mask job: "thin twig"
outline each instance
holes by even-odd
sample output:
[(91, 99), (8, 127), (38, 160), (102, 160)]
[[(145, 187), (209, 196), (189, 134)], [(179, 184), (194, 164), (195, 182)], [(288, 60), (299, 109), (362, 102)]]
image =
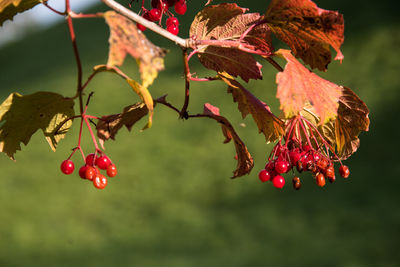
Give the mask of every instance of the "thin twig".
[(189, 104), (189, 98), (190, 78), (190, 71), (188, 61), (188, 56), (187, 49), (182, 49), (183, 59), (184, 66), (185, 82), (185, 97), (184, 104), (180, 112), (180, 118), (188, 119), (187, 109)]

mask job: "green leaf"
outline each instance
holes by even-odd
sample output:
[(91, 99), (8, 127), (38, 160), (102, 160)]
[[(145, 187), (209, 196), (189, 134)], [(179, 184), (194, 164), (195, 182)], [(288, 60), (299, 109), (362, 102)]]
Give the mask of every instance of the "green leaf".
[(12, 20), (14, 16), (18, 13), (21, 13), (27, 10), (32, 8), (38, 4), (42, 2), (46, 2), (48, 0), (0, 0), (0, 25), (1, 27), (5, 20)]
[[(74, 104), (73, 100), (65, 98), (59, 94), (48, 92), (38, 92), (34, 94), (23, 96), (17, 93), (11, 94), (0, 106), (0, 121), (2, 124), (0, 128), (0, 151), (6, 153), (10, 158), (14, 160), (14, 155), (17, 150), (21, 150), (20, 143), (27, 145), (31, 137), (38, 129), (42, 129), (45, 137), (53, 151), (55, 151), (57, 144), (65, 135), (72, 124), (72, 120), (64, 121), (68, 118), (74, 116)], [(65, 123), (60, 127), (61, 123)]]

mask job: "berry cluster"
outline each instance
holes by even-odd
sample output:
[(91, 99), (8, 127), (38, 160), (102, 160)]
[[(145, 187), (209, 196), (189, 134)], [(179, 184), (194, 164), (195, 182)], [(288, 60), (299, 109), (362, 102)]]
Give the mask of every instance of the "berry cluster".
[[(187, 11), (187, 7), (186, 0), (152, 0), (151, 3), (152, 9), (148, 10), (142, 6), (143, 14), (142, 12), (142, 17), (150, 21), (154, 22), (158, 21), (161, 26), (163, 15), (165, 14), (167, 15), (166, 26), (166, 30), (175, 35), (179, 34), (179, 22), (177, 18), (168, 10), (173, 7), (174, 7), (176, 13), (180, 15), (184, 15)], [(146, 27), (138, 23), (137, 24), (138, 29), (142, 31), (146, 30)]]
[[(265, 168), (259, 172), (259, 178), (262, 182), (271, 181), (275, 188), (282, 188), (285, 184), (285, 178), (281, 175), (292, 171), (293, 175), (295, 168), (299, 174), (305, 171), (311, 172), (318, 186), (323, 187), (326, 183), (326, 177), (332, 184), (335, 180), (334, 160), (339, 160), (336, 155), (330, 156), (327, 142), (323, 140), (319, 142), (312, 131), (318, 131), (316, 128), (308, 131), (304, 125), (311, 127), (304, 118), (299, 117), (291, 121), (291, 130), (285, 137), (286, 142), (283, 145), (281, 139), (277, 144), (272, 151)], [(339, 173), (344, 178), (348, 178), (350, 174), (349, 168), (340, 162)], [(294, 176), (293, 181), (293, 186), (297, 191), (301, 186), (301, 181), (298, 176)], [(302, 136), (306, 137), (304, 142), (301, 140)], [(325, 146), (326, 150), (321, 149)], [(318, 145), (322, 142), (322, 146)], [(319, 136), (321, 140), (322, 136)]]
[[(94, 186), (99, 189), (104, 189), (107, 184), (107, 178), (101, 173), (99, 169), (106, 170), (107, 177), (114, 177), (117, 175), (117, 171), (116, 167), (107, 156), (102, 154), (97, 157), (95, 153), (91, 153), (86, 156), (85, 160), (85, 164), (79, 170), (79, 175), (82, 179), (86, 179), (93, 182)], [(62, 162), (60, 167), (62, 172), (67, 175), (72, 174), (75, 168), (73, 161), (67, 159)]]

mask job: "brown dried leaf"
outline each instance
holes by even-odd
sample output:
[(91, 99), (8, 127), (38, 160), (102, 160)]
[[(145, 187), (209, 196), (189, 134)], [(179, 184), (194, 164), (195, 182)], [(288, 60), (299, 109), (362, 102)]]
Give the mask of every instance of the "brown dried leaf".
[(210, 104), (206, 103), (204, 106), (204, 110), (203, 114), (215, 120), (221, 124), (222, 130), (224, 135), (226, 139), (225, 139), (224, 143), (228, 143), (229, 141), (233, 139), (235, 146), (236, 151), (238, 158), (237, 163), (237, 167), (232, 178), (234, 178), (245, 175), (245, 174), (249, 174), (252, 169), (254, 165), (252, 157), (248, 151), (246, 146), (237, 134), (230, 122), (224, 117), (219, 115), (219, 108), (215, 107)]
[(341, 87), (320, 77), (307, 69), (293, 56), (289, 50), (279, 49), (276, 54), (286, 59), (287, 63), (283, 72), (279, 72), (276, 77), (276, 81), (278, 85), (277, 96), (280, 100), (281, 106), (280, 106), (287, 118), (297, 115), (305, 107), (306, 103), (310, 103), (314, 107), (316, 115), (320, 118), (322, 123), (336, 117), (337, 113), (339, 97), (341, 96)]
[(134, 22), (123, 16), (113, 11), (104, 12), (105, 19), (110, 28), (110, 32), (109, 45), (110, 43), (109, 55), (107, 65), (112, 66), (122, 66), (127, 53), (136, 59), (139, 65), (139, 70), (141, 74), (142, 84), (146, 88), (152, 84), (158, 73), (160, 71), (164, 69), (164, 63), (163, 58), (165, 55), (166, 51), (150, 42), (142, 32), (138, 30)]
[(274, 115), (270, 110), (268, 105), (261, 101), (247, 90), (238, 82), (225, 74), (220, 74), (220, 76), (224, 82), (228, 85), (228, 93), (232, 94), (234, 101), (238, 103), (238, 108), (242, 114), (242, 117), (245, 118), (249, 114), (251, 114), (259, 129), (259, 132), (263, 133), (266, 139), (266, 142), (273, 142), (283, 135), (284, 131), (284, 122)]
[(133, 125), (142, 118), (148, 114), (148, 109), (144, 103), (137, 103), (130, 106), (125, 107), (121, 113), (112, 115), (102, 116), (101, 120), (99, 120), (96, 127), (97, 131), (97, 135), (103, 144), (105, 140), (111, 139), (115, 140), (115, 136), (122, 127), (124, 126), (130, 131)]
[[(264, 24), (254, 27), (243, 40), (239, 41), (240, 37), (249, 27), (262, 19), (259, 13), (254, 13), (244, 14), (248, 10), (239, 7), (235, 4), (230, 4), (224, 3), (224, 4), (209, 6), (205, 8), (197, 14), (190, 28), (190, 36), (197, 40), (209, 40), (236, 41), (240, 44), (250, 46), (256, 51), (268, 53), (272, 53), (273, 49), (271, 44), (270, 31), (269, 27)], [(250, 54), (235, 48), (220, 45), (220, 46), (203, 45), (202, 47), (198, 47), (198, 56), (201, 63), (208, 68), (220, 72), (224, 71), (235, 77), (239, 76), (248, 83), (248, 79), (262, 79), (261, 66)]]
[(335, 60), (342, 61), (343, 57), (340, 48), (344, 40), (344, 20), (342, 15), (336, 11), (331, 11), (318, 8), (316, 4), (310, 0), (272, 0), (266, 13), (266, 19), (272, 31), (291, 48), (295, 56), (301, 58), (304, 62), (312, 67), (324, 71), (327, 67), (331, 60), (330, 45), (338, 52)]
[(34, 7), (42, 2), (46, 2), (48, 0), (0, 0), (0, 25), (1, 27), (5, 20), (12, 20), (14, 16), (18, 13), (21, 13)]

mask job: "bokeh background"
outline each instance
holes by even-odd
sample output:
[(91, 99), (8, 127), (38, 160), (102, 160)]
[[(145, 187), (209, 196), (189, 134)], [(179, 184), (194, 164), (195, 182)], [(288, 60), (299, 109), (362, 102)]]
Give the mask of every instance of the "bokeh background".
[[(264, 165), (272, 145), (267, 145), (250, 117), (244, 121), (222, 83), (193, 83), (189, 111), (200, 112), (205, 101), (221, 108), (221, 113), (229, 118), (255, 158), (255, 167), (250, 175), (234, 180), (229, 179), (236, 164), (233, 144), (224, 145), (219, 126), (214, 121), (203, 119), (180, 121), (175, 113), (163, 107), (157, 107), (152, 128), (143, 132), (138, 131), (146, 123), (142, 121), (131, 131), (121, 130), (116, 140), (106, 143), (107, 153), (117, 164), (119, 175), (110, 181), (106, 190), (97, 190), (89, 183), (80, 179), (77, 174), (67, 176), (60, 173), (59, 166), (76, 144), (79, 125), (75, 124), (56, 152), (52, 153), (40, 131), (35, 134), (28, 145), (16, 154), (16, 163), (12, 162), (4, 155), (0, 155), (0, 266), (281, 266), (399, 266), (400, 214), (399, 118), (400, 24), (398, 18), (399, 5), (397, 1), (382, 0), (378, 2), (335, 0), (315, 0), (320, 8), (338, 10), (345, 15), (346, 37), (342, 49), (345, 56), (343, 64), (332, 62), (328, 72), (318, 74), (332, 81), (352, 88), (369, 106), (371, 123), (369, 132), (361, 134), (361, 148), (347, 162), (351, 169), (351, 176), (348, 180), (338, 179), (336, 183), (319, 188), (310, 176), (304, 177), (301, 191), (293, 190), (290, 183), (281, 191), (259, 181), (256, 174)], [(0, 95), (3, 100), (14, 91), (24, 94), (40, 91), (51, 91), (73, 96), (76, 84), (76, 69), (66, 24), (60, 23), (41, 31), (36, 31), (19, 41), (3, 46), (0, 50)], [(119, 113), (124, 106), (134, 103), (139, 99), (118, 77), (106, 73), (97, 76), (87, 90), (96, 92), (88, 110), (92, 115)], [(92, 66), (107, 62), (108, 28), (101, 18), (75, 21), (86, 78)], [(166, 58), (166, 68), (150, 89), (154, 97), (168, 93), (170, 101), (179, 106), (183, 100), (183, 84), (180, 51), (170, 42), (147, 33), (154, 42), (170, 50)], [(247, 88), (278, 112), (274, 69), (265, 62), (263, 81), (249, 82)], [(200, 10), (205, 1), (188, 1), (189, 11), (181, 20), (180, 36), (187, 36), (191, 17)], [(255, 12), (265, 12), (269, 1), (235, 1)], [(138, 77), (136, 64), (132, 59), (127, 59), (123, 69), (133, 77)], [(93, 150), (86, 132), (83, 144), (86, 152)], [(201, 66), (194, 60), (191, 70), (203, 74)], [(78, 168), (82, 163), (78, 156), (73, 158)], [(101, 4), (91, 10), (107, 10)], [(239, 127), (243, 121), (246, 127)]]

